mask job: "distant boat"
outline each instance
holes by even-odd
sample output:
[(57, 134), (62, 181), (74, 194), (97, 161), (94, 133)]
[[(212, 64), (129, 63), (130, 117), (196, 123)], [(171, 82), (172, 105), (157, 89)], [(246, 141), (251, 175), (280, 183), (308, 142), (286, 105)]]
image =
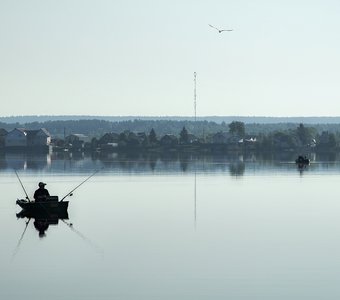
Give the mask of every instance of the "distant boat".
[(67, 212), (68, 205), (69, 201), (59, 201), (58, 196), (49, 196), (45, 198), (47, 199), (46, 200), (40, 201), (31, 201), (24, 199), (17, 199), (16, 204), (20, 206), (23, 210), (33, 212), (43, 212), (47, 213), (52, 212)]
[(309, 160), (306, 156), (302, 156), (300, 155), (295, 161), (296, 164), (301, 165), (309, 165), (310, 163), (310, 158)]

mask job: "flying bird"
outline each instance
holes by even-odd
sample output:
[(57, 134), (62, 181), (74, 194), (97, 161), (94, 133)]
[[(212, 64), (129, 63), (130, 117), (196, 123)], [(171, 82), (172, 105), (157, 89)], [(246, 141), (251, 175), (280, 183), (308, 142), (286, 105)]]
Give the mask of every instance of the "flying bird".
[(219, 29), (210, 24), (208, 24), (209, 26), (215, 29), (220, 33), (224, 32), (225, 31), (233, 31), (233, 29)]

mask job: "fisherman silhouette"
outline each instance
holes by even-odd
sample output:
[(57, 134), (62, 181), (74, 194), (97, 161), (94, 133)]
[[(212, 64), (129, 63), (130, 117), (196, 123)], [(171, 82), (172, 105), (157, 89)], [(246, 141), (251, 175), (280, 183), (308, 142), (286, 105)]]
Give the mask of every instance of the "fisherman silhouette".
[(36, 190), (34, 194), (34, 198), (36, 202), (42, 201), (46, 200), (46, 197), (50, 196), (50, 195), (47, 189), (45, 189), (45, 187), (46, 183), (40, 182), (39, 181), (38, 187), (39, 185), (39, 189)]

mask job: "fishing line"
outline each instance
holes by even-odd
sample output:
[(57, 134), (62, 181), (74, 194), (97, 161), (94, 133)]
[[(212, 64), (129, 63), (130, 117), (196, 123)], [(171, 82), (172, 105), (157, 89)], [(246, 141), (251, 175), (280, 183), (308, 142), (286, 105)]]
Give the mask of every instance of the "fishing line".
[(11, 261), (13, 261), (15, 257), (18, 252), (22, 241), (26, 231), (29, 223), (31, 219), (30, 217), (26, 223), (25, 229), (24, 230), (20, 238), (14, 251), (13, 252)]
[(75, 233), (84, 241), (88, 244), (98, 252), (103, 255), (103, 249), (97, 245), (92, 241), (80, 232), (73, 227), (73, 224), (68, 222), (63, 219), (60, 219), (61, 221)]

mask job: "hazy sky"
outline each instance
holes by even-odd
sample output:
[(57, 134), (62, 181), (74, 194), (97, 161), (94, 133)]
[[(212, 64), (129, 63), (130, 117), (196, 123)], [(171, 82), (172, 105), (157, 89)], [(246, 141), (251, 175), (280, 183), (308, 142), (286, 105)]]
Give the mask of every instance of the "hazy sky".
[[(92, 0), (0, 0), (0, 115), (54, 114), (131, 115), (193, 115), (193, 73), (197, 71), (197, 116), (214, 115), (318, 116), (340, 116), (340, 1), (287, 0), (281, 1), (257, 0), (185, 1)], [(218, 33), (207, 24), (223, 28), (233, 28), (233, 32)]]

